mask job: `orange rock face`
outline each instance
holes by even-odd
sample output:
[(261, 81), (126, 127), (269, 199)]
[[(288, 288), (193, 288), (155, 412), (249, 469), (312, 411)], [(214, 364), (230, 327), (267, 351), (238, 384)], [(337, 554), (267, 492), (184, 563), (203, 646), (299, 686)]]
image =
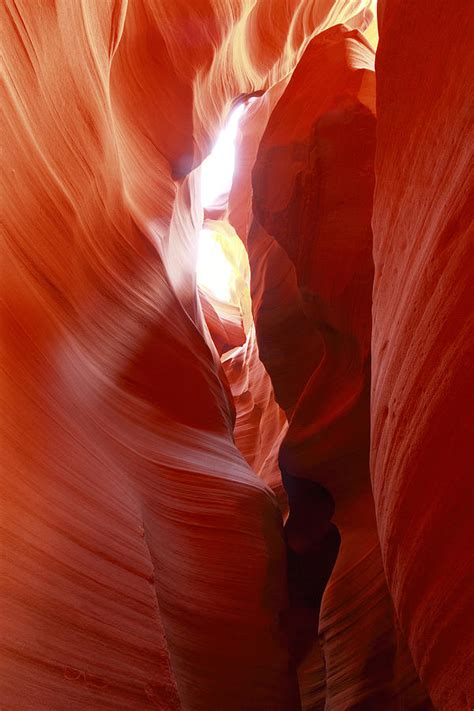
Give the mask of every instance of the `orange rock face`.
[[(326, 703), (333, 708), (369, 707), (395, 708), (397, 703), (412, 708), (424, 699), (408, 654), (395, 626), (389, 593), (386, 587), (379, 547), (368, 465), (371, 307), (373, 269), (371, 220), (374, 179), (375, 117), (375, 81), (372, 52), (358, 32), (336, 27), (315, 38), (305, 52), (269, 120), (260, 143), (253, 173), (253, 209), (255, 217), (248, 239), (254, 289), (253, 299), (261, 356), (273, 380), (277, 398), (286, 411), (290, 424), (279, 454), (290, 502), (289, 536), (298, 537), (298, 544), (305, 553), (316, 585), (325, 587), (333, 549), (336, 523), (341, 541), (334, 571), (325, 593), (319, 621), (326, 671), (315, 649), (299, 670), (303, 701), (308, 708), (318, 708), (318, 691), (326, 678)], [(297, 602), (298, 634), (300, 644), (308, 627), (316, 631), (315, 604), (307, 599)], [(371, 626), (364, 625), (365, 605), (371, 605)], [(316, 482), (313, 495), (306, 481)], [(314, 589), (314, 601), (323, 593)], [(307, 648), (315, 641), (308, 635)]]
[(472, 19), (472, 7), (466, 2), (451, 8), (441, 2), (432, 3), (428, 15), (414, 5), (403, 10), (396, 2), (384, 2), (377, 64), (378, 118), (376, 161), (377, 183), (374, 200), (374, 260), (375, 264), (372, 411), (372, 478), (384, 565), (397, 614), (413, 654), (414, 663), (437, 708), (451, 710), (473, 708), (474, 700), (472, 655), (474, 631), (471, 619), (473, 588), (470, 547), (473, 536), (472, 515), (473, 428), (472, 369), (474, 364), (472, 307), (473, 279), (472, 200), (470, 181), (471, 148), (468, 138), (472, 118), (468, 87), (473, 68), (472, 35), (464, 35), (465, 23)]
[[(373, 3), (368, 0), (257, 0), (108, 0), (93, 2), (5, 0), (0, 9), (6, 71), (2, 94), (2, 411), (0, 708), (24, 711), (98, 709), (298, 711), (469, 709), (473, 704), (469, 659), (473, 639), (469, 621), (470, 466), (466, 460), (472, 435), (467, 380), (472, 364), (472, 241), (468, 194), (468, 44), (463, 36), (470, 11), (468, 4), (382, 2), (375, 96)], [(217, 230), (223, 243), (236, 233), (248, 251), (243, 296), (225, 305), (196, 285), (199, 234), (204, 225)], [(246, 96), (256, 97), (241, 122), (235, 178), (229, 196), (205, 213), (201, 205), (200, 168), (233, 104)]]

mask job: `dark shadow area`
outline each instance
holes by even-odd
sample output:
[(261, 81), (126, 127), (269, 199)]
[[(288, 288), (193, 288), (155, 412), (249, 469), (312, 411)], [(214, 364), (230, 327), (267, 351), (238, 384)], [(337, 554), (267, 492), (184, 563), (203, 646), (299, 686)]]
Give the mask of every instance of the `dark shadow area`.
[(286, 623), (291, 657), (296, 665), (300, 664), (317, 639), (321, 604), (324, 592), (336, 561), (340, 545), (340, 535), (338, 529), (330, 520), (334, 512), (334, 502), (326, 489), (315, 482), (292, 476), (282, 469), (282, 478), (288, 497), (290, 514), (284, 528), (287, 554), (287, 566), (289, 607)]

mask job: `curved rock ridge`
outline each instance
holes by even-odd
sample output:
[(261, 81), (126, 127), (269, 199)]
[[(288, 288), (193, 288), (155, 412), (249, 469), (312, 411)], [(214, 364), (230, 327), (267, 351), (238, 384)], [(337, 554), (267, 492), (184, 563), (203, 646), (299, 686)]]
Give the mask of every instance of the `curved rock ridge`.
[(200, 300), (206, 324), (209, 330), (210, 336), (218, 352), (219, 356), (235, 348), (244, 344), (246, 340), (246, 336), (242, 321), (240, 310), (235, 306), (231, 304), (216, 304), (215, 300), (206, 292), (200, 290)]
[(222, 358), (223, 368), (230, 385), (236, 409), (235, 438), (236, 444), (248, 463), (257, 474), (276, 493), (282, 513), (286, 516), (288, 507), (286, 494), (284, 489), (278, 464), (279, 447), (288, 427), (285, 415), (276, 402), (271, 380), (259, 357), (254, 327), (252, 326), (243, 345), (224, 354)]
[[(276, 402), (271, 380), (260, 360), (251, 310), (250, 287), (250, 266), (244, 245), (228, 220), (213, 221), (208, 218), (203, 225), (210, 231), (216, 244), (220, 245), (226, 258), (230, 273), (228, 302), (218, 298), (208, 289), (200, 287), (200, 297), (205, 319), (212, 339), (220, 356), (225, 383), (229, 384), (232, 402), (236, 412), (234, 431), (235, 443), (253, 471), (276, 493), (282, 514), (287, 515), (287, 502), (278, 462), (280, 444), (287, 429), (287, 420), (285, 414)], [(250, 185), (250, 172), (246, 177)]]

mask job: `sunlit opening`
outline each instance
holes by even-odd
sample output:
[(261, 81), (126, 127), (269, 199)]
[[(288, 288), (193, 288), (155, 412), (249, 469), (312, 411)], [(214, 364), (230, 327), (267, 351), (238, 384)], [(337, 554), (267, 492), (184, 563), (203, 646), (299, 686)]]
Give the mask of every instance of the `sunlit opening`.
[[(208, 221), (200, 234), (197, 267), (197, 282), (200, 288), (219, 301), (226, 303), (232, 303), (236, 306), (240, 305), (240, 296), (237, 292), (239, 288), (244, 288), (245, 279), (242, 275), (243, 261), (241, 251), (246, 252), (242, 244), (226, 220), (222, 222)], [(239, 122), (247, 108), (256, 99), (250, 99), (235, 106), (222, 130), (212, 151), (201, 165), (201, 195), (203, 207), (213, 210), (224, 215), (232, 183), (235, 165), (236, 141)]]
[(366, 28), (363, 33), (366, 38), (372, 46), (375, 51), (378, 44), (379, 35), (378, 34), (377, 9), (377, 0), (371, 0), (369, 8), (373, 18)]
[(198, 284), (222, 302), (229, 302), (231, 298), (231, 287), (233, 276), (233, 270), (232, 266), (220, 244), (215, 238), (212, 232), (207, 229), (203, 229), (200, 233), (197, 267), (197, 280)]
[(202, 294), (212, 306), (221, 320), (243, 329), (247, 335), (253, 323), (250, 289), (250, 267), (247, 252), (241, 240), (233, 228), (226, 219), (220, 220), (213, 220), (208, 219), (205, 223), (205, 227), (201, 232), (199, 247), (197, 267), (197, 280)]
[(241, 103), (233, 110), (211, 153), (203, 162), (201, 166), (201, 198), (203, 207), (207, 208), (219, 201), (230, 192), (235, 164), (235, 142), (239, 121), (245, 110), (247, 104)]

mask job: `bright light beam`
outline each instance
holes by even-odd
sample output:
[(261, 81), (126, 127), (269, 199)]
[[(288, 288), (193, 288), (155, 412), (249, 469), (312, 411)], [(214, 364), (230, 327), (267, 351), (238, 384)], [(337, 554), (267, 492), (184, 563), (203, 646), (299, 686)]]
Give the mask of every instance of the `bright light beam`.
[(228, 195), (231, 189), (235, 163), (235, 142), (239, 121), (246, 108), (246, 104), (240, 103), (232, 112), (211, 153), (203, 162), (201, 166), (201, 196), (203, 208), (207, 208), (218, 202), (218, 198)]
[(200, 286), (209, 291), (218, 299), (223, 302), (230, 302), (231, 298), (231, 286), (233, 274), (233, 270), (222, 248), (210, 230), (204, 229), (200, 232), (197, 266), (197, 281)]
[[(211, 153), (203, 162), (201, 166), (201, 200), (204, 208), (211, 208), (215, 206), (224, 208), (231, 189), (235, 165), (236, 139), (239, 121), (248, 107), (256, 99), (252, 98), (244, 102), (240, 103), (231, 113)], [(202, 229), (200, 233), (197, 266), (197, 283), (219, 300), (227, 303), (231, 301), (235, 277), (233, 268), (222, 248), (212, 231), (208, 229)]]

